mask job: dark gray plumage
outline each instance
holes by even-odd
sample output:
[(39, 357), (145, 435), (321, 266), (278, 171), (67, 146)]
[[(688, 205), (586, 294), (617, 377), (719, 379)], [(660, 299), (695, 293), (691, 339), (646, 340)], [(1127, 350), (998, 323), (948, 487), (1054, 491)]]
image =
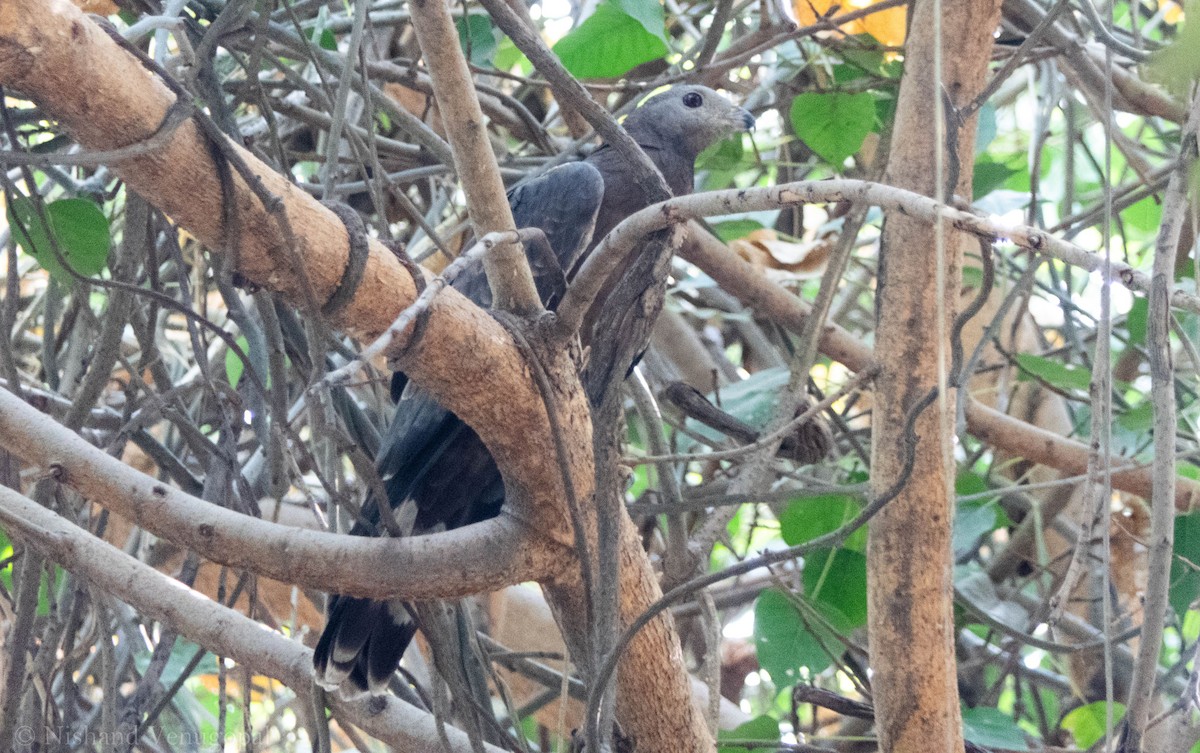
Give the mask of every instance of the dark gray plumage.
[[(410, 518), (413, 534), (453, 528), (494, 517), (504, 504), (504, 484), (493, 460), (474, 431), (418, 389), (403, 389), (406, 379), (397, 374), (392, 393), (399, 401), (376, 462), (392, 508), (399, 509), (398, 519)], [(555, 259), (526, 248), (540, 297), (552, 310), (561, 296), (565, 276), (615, 225), (648, 204), (623, 158), (605, 143), (582, 162), (561, 166), (514, 188), (508, 195), (517, 228), (540, 227), (546, 234)], [(702, 86), (681, 84), (648, 99), (625, 119), (624, 127), (658, 167), (675, 195), (690, 193), (694, 180), (694, 160), (700, 152), (723, 137), (753, 127), (754, 117), (714, 91)], [(417, 627), (402, 602), (385, 603), (336, 595), (330, 598), (327, 624), (313, 655), (318, 682), (332, 689), (348, 678), (356, 689), (383, 692)], [(453, 286), (479, 304), (488, 307), (492, 298), (482, 273), (464, 274)], [(365, 520), (352, 528), (352, 535), (375, 534), (379, 521), (378, 500), (368, 499), (363, 508)], [(580, 334), (585, 342), (605, 335), (586, 331)]]

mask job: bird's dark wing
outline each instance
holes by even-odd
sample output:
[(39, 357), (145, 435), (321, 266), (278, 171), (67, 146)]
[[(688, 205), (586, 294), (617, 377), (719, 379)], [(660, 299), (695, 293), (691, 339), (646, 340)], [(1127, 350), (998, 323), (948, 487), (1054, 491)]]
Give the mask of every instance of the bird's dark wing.
[[(504, 501), (503, 481), (493, 459), (474, 431), (421, 390), (408, 387), (402, 375), (393, 381), (393, 398), (398, 400), (395, 415), (383, 438), (376, 462), (388, 498), (386, 503), (394, 509), (411, 500), (416, 515), (410, 519), (413, 534), (455, 528), (496, 516)], [(559, 167), (514, 188), (508, 195), (517, 228), (538, 227), (545, 233), (550, 249), (527, 243), (526, 253), (543, 303), (553, 308), (565, 285), (565, 273), (588, 246), (605, 187), (600, 172), (590, 164), (575, 163)], [(403, 604), (336, 595), (330, 599), (326, 627), (313, 655), (319, 683), (334, 688), (348, 678), (357, 689), (383, 693), (417, 627)], [(481, 269), (476, 266), (456, 279), (452, 286), (480, 305), (490, 306), (491, 294)], [(377, 532), (381, 510), (376, 499), (369, 497), (362, 509), (364, 521), (353, 526), (352, 535), (370, 535)]]
[(595, 166), (585, 161), (560, 166), (539, 177), (516, 186), (508, 195), (517, 229), (539, 227), (545, 234), (554, 258), (528, 244), (526, 250), (539, 295), (547, 308), (553, 309), (562, 295), (566, 281), (566, 274), (591, 243), (598, 213), (604, 196), (604, 178)]
[[(516, 229), (537, 228), (543, 230), (552, 254), (532, 243), (526, 243), (526, 253), (542, 303), (552, 310), (561, 296), (567, 273), (592, 240), (597, 215), (604, 197), (604, 178), (596, 167), (586, 162), (574, 162), (557, 167), (535, 178), (522, 182), (509, 191), (508, 197)], [(482, 270), (477, 266), (459, 276), (453, 284), (456, 289), (484, 308), (492, 305), (491, 293)]]

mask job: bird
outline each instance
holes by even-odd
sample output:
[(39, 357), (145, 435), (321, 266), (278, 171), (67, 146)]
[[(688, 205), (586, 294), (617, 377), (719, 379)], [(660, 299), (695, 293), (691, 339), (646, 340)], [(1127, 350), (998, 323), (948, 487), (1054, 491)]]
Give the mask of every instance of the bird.
[[(397, 372), (391, 387), (396, 411), (384, 435), (376, 462), (387, 500), (368, 498), (362, 507), (362, 519), (350, 530), (351, 535), (374, 535), (380, 530), (380, 501), (390, 505), (398, 522), (412, 534), (435, 533), (498, 516), (504, 501), (504, 485), (499, 470), (475, 431)], [(514, 187), (508, 195), (516, 228), (541, 228), (555, 257), (551, 259), (527, 243), (526, 251), (542, 303), (552, 311), (562, 293), (564, 280), (619, 222), (651, 203), (633, 177), (634, 170), (613, 146), (603, 143), (582, 161), (565, 164)], [(408, 606), (400, 600), (383, 601), (333, 594), (328, 603), (326, 625), (313, 653), (316, 682), (331, 690), (346, 684), (355, 692), (384, 693), (418, 627)], [(703, 150), (734, 133), (753, 130), (754, 115), (708, 87), (684, 84), (672, 86), (643, 100), (621, 125), (657, 167), (674, 195), (691, 193), (696, 159)], [(491, 295), (482, 272), (461, 275), (452, 285), (484, 308), (491, 306)], [(605, 333), (580, 332), (584, 343)]]

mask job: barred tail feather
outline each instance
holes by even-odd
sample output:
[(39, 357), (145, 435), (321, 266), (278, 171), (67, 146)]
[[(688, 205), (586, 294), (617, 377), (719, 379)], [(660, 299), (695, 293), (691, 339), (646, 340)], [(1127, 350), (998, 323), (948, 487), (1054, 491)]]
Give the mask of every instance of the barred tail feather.
[(418, 628), (401, 602), (390, 603), (343, 596), (332, 596), (326, 626), (315, 650), (313, 658), (317, 683), (329, 690), (335, 689), (348, 679), (353, 689), (377, 695), (385, 692), (404, 652)]

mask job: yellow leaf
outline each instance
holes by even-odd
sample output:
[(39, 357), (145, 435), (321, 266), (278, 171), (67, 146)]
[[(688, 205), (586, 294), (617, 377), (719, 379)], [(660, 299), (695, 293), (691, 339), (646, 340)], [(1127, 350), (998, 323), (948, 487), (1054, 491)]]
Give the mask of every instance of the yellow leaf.
[[(848, 35), (868, 34), (885, 46), (899, 46), (903, 44), (906, 32), (906, 7), (895, 7), (876, 12), (854, 21), (844, 24), (839, 28)], [(793, 6), (799, 23), (803, 26), (815, 24), (834, 6), (838, 8), (835, 15), (841, 15), (877, 4), (881, 0), (793, 0)]]

